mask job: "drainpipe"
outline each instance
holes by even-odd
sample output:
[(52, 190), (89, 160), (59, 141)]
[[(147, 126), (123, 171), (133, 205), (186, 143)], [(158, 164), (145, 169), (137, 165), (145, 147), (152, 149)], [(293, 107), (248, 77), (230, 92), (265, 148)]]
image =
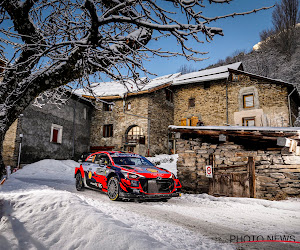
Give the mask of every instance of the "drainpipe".
[(20, 168), (21, 159), (22, 143), (23, 138), (24, 134), (23, 136), (22, 121), (23, 123), (22, 119), (24, 115), (22, 114), (20, 114), (19, 117), (20, 131), (21, 133), (19, 135), (20, 141), (19, 145), (19, 149), (17, 163), (17, 168)]
[(229, 120), (228, 105), (228, 81), (226, 81), (226, 123), (227, 127), (229, 124)]
[(289, 114), (289, 119), (290, 127), (292, 127), (292, 119), (291, 108), (290, 97), (296, 89), (295, 87), (292, 92), (288, 95), (288, 100)]
[(148, 135), (147, 142), (148, 146), (147, 144), (147, 152), (149, 157), (150, 155), (150, 119), (151, 118), (142, 116), (126, 113), (125, 110), (125, 99), (123, 99), (123, 112), (124, 114), (140, 118), (145, 119), (149, 120), (148, 121), (148, 127), (147, 131)]
[(76, 100), (73, 106), (73, 133), (72, 148), (72, 158), (74, 161), (75, 153), (75, 135), (76, 123), (75, 125), (76, 112), (77, 100)]
[(21, 155), (22, 145), (23, 134), (21, 134), (19, 135), (20, 139), (19, 148), (18, 160), (17, 164), (17, 168), (20, 168)]

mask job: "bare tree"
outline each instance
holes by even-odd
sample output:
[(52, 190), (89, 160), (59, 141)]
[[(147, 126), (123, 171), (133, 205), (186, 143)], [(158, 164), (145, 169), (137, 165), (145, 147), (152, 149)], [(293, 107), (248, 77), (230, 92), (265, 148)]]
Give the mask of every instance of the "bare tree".
[(185, 74), (198, 71), (198, 70), (191, 65), (185, 64), (181, 66), (180, 66), (178, 70), (176, 71), (181, 73), (184, 74)]
[(296, 45), (296, 25), (299, 20), (299, 0), (281, 0), (281, 3), (277, 4), (272, 14), (272, 22), (274, 27), (275, 35), (273, 35), (273, 39), (280, 52), (286, 55), (287, 59), (290, 59), (293, 52), (294, 52)]
[[(209, 18), (204, 16), (202, 12), (204, 5), (203, 0), (171, 0), (165, 1), (145, 0), (22, 0), (0, 0), (0, 42), (3, 49), (1, 54), (5, 57), (5, 49), (9, 47), (13, 50), (13, 55), (7, 59), (7, 63), (2, 74), (3, 80), (0, 84), (0, 144), (1, 152), (5, 133), (23, 110), (42, 92), (76, 81), (77, 84), (89, 84), (90, 75), (100, 78), (104, 76), (114, 79), (135, 78), (138, 72), (149, 73), (143, 65), (143, 61), (154, 55), (163, 57), (176, 56), (183, 56), (189, 60), (200, 60), (203, 53), (187, 46), (186, 41), (191, 38), (200, 43), (204, 40), (211, 41), (215, 35), (223, 35), (221, 28), (210, 27), (210, 23), (215, 20), (247, 14), (268, 8), (264, 7), (247, 12), (231, 14)], [(169, 36), (174, 37), (181, 48), (180, 52), (165, 51), (151, 48), (148, 44)], [(217, 4), (228, 3), (232, 0), (207, 0), (211, 4)], [(177, 22), (179, 16), (186, 17), (186, 22)], [(0, 170), (4, 168), (2, 157), (0, 153)]]

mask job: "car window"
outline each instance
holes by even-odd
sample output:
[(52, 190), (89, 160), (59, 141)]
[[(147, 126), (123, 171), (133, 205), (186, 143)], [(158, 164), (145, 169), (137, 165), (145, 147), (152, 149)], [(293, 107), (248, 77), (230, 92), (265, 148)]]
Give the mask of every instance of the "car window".
[(140, 157), (112, 157), (113, 160), (116, 165), (136, 165), (153, 166), (153, 164), (151, 162), (144, 158)]
[(109, 158), (106, 154), (98, 154), (95, 159), (94, 163), (97, 163), (101, 165), (111, 165), (111, 162)]
[(93, 162), (96, 156), (97, 155), (93, 155), (89, 157), (86, 161), (87, 162)]

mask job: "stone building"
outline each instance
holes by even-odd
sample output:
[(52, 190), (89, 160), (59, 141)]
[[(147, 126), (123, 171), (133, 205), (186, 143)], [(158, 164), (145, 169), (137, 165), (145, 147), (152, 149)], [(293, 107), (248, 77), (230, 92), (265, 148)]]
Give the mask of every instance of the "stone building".
[(6, 133), (3, 145), (3, 156), (4, 164), (14, 166), (35, 162), (44, 159), (78, 159), (81, 154), (89, 151), (90, 133), (90, 126), (92, 107), (91, 103), (75, 95), (72, 95), (64, 98), (68, 98), (66, 104), (58, 106), (46, 102), (42, 108), (30, 104), (13, 124)]
[(212, 195), (221, 196), (252, 197), (271, 199), (282, 199), (288, 196), (300, 196), (300, 128), (269, 128), (214, 126), (189, 127), (175, 126), (170, 126), (170, 132), (176, 135), (176, 146), (178, 155), (177, 170), (178, 176), (185, 192), (198, 193), (207, 193)]
[(213, 125), (222, 126), (227, 125), (236, 126), (257, 126), (284, 127), (293, 126), (298, 114), (298, 108), (300, 104), (299, 94), (294, 85), (280, 80), (275, 80), (245, 72), (241, 63), (235, 63), (233, 64), (183, 75), (175, 79), (172, 85), (174, 93), (174, 125), (196, 125), (199, 120), (205, 125)]
[(90, 146), (92, 151), (107, 150), (123, 150), (138, 153), (144, 155), (154, 155), (168, 152), (168, 125), (173, 124), (174, 106), (172, 92), (170, 88), (173, 81), (179, 74), (175, 74), (153, 79), (145, 85), (143, 81), (138, 82), (137, 85), (133, 82), (126, 82), (125, 84), (117, 82), (103, 83), (91, 85), (96, 96), (90, 96), (86, 93), (80, 92), (85, 98), (97, 98), (96, 107), (92, 114)]

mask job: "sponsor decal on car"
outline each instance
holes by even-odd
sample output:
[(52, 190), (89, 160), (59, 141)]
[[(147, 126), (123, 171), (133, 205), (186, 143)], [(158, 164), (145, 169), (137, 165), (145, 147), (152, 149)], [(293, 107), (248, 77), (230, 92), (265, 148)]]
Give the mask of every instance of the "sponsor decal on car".
[(89, 179), (93, 178), (92, 177), (92, 173), (93, 172), (89, 171), (88, 176)]
[(153, 173), (157, 173), (158, 171), (158, 170), (150, 168), (147, 168), (146, 170)]

